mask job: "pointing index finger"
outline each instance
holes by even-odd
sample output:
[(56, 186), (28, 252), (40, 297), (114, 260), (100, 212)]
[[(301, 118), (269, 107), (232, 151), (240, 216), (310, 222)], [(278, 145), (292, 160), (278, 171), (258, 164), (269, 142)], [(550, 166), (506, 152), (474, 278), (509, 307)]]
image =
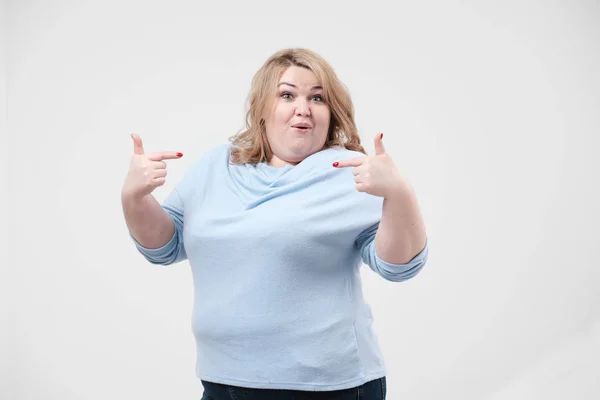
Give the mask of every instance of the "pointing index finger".
[(177, 159), (182, 158), (183, 154), (179, 152), (169, 151), (166, 151), (162, 152), (157, 152), (151, 153), (147, 155), (148, 159), (152, 160), (153, 161), (160, 161), (170, 159)]
[(338, 168), (349, 167), (357, 167), (361, 165), (364, 161), (365, 157), (357, 157), (355, 158), (347, 159), (334, 162), (333, 166)]

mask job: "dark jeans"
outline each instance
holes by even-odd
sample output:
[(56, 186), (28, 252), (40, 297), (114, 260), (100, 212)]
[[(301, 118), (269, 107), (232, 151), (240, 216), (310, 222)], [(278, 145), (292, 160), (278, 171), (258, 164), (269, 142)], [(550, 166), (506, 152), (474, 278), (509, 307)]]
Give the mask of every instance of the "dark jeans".
[(386, 378), (382, 377), (353, 388), (331, 391), (308, 391), (276, 389), (257, 389), (232, 386), (209, 382), (203, 380), (201, 381), (204, 388), (204, 393), (201, 400), (354, 400), (358, 399), (363, 400), (385, 400), (386, 392)]

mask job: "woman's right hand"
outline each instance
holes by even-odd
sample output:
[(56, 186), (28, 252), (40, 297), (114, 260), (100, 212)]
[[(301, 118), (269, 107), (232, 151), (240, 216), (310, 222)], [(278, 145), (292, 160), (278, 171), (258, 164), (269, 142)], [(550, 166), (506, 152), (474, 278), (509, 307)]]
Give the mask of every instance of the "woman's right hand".
[(136, 133), (131, 135), (134, 142), (134, 149), (130, 164), (129, 170), (122, 188), (122, 197), (129, 199), (141, 199), (152, 192), (155, 188), (164, 184), (167, 173), (165, 160), (170, 159), (178, 159), (182, 157), (182, 153), (165, 151), (163, 152), (145, 153), (143, 147), (141, 139)]

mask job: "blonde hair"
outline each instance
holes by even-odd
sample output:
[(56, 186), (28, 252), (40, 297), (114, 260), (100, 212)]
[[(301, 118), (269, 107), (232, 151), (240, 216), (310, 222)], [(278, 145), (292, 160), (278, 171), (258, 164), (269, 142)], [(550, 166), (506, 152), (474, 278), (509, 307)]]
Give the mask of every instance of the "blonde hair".
[(249, 163), (253, 164), (270, 161), (273, 154), (267, 139), (265, 127), (265, 113), (271, 111), (269, 106), (274, 103), (278, 81), (286, 70), (291, 66), (303, 67), (313, 72), (323, 89), (324, 100), (330, 111), (330, 124), (325, 144), (325, 148), (337, 146), (367, 154), (361, 144), (354, 118), (354, 109), (348, 89), (340, 82), (333, 69), (323, 58), (312, 51), (302, 48), (292, 48), (278, 51), (270, 57), (254, 75), (248, 97), (248, 108), (246, 114), (246, 129), (228, 139), (232, 142), (231, 160), (233, 164)]

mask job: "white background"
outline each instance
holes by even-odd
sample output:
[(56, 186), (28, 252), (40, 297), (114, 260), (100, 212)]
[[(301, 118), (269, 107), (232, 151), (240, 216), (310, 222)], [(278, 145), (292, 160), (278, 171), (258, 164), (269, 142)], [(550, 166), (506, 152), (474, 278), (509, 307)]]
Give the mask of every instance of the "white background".
[(140, 133), (147, 151), (171, 150), (184, 152), (183, 159), (169, 161), (167, 183), (153, 193), (161, 202), (186, 171), (207, 149), (224, 142), (243, 127), (245, 102), (252, 76), (270, 54), (285, 47), (307, 46), (327, 59), (350, 91), (356, 108), (356, 120), (366, 149), (373, 151), (372, 136), (381, 131), (388, 151), (416, 189), (428, 229), (431, 259), (419, 276), (405, 283), (389, 283), (364, 266), (365, 295), (375, 314), (375, 325), (388, 365), (388, 399), (596, 399), (600, 394), (600, 205), (598, 152), (600, 141), (600, 4), (596, 1), (460, 1), (350, 2), (86, 1), (14, 1), (2, 4), (0, 70), (7, 79), (0, 82), (0, 139), (2, 219), (2, 255), (2, 292), (0, 399), (200, 399), (202, 386), (194, 374), (195, 348), (191, 331), (192, 281), (188, 262), (165, 268), (146, 263), (128, 236), (119, 199), (133, 147), (130, 132)]

